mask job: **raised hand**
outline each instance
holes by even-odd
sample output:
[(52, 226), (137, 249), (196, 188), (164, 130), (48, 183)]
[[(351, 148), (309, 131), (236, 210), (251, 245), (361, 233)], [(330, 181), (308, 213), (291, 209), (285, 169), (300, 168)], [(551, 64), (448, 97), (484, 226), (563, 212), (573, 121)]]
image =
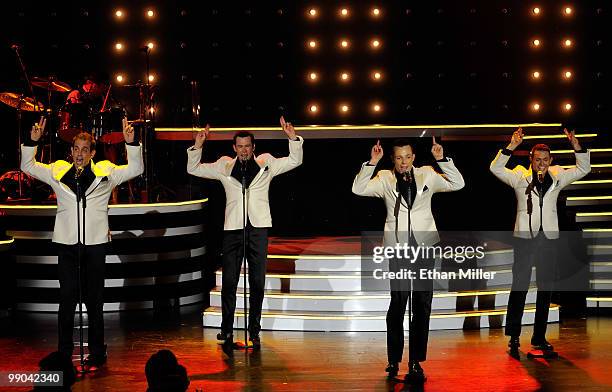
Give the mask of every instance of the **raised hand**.
[(571, 132), (566, 129), (568, 128), (564, 128), (564, 132), (572, 146), (575, 151), (581, 150), (581, 147), (579, 142), (575, 135), (575, 131), (573, 129)]
[(295, 130), (293, 126), (290, 122), (286, 122), (283, 116), (281, 116), (280, 119), (280, 124), (284, 132), (285, 132), (289, 139), (294, 140), (296, 139), (296, 134)]
[(507, 148), (511, 150), (513, 150), (521, 144), (523, 140), (524, 135), (523, 131), (521, 127), (519, 127), (512, 135), (510, 143)]
[(435, 136), (432, 136), (432, 143), (433, 143), (431, 151), (433, 156), (435, 160), (440, 160), (444, 158), (444, 154), (443, 147), (435, 141)]
[(202, 147), (204, 143), (208, 137), (210, 130), (210, 125), (206, 124), (205, 128), (200, 130), (196, 135), (195, 140), (195, 147), (198, 149), (202, 148)]
[(130, 124), (126, 118), (123, 118), (122, 123), (123, 133), (124, 139), (126, 143), (133, 143), (134, 139), (134, 129), (132, 125)]
[(377, 164), (384, 155), (383, 149), (380, 143), (380, 140), (377, 140), (377, 144), (372, 147), (371, 154), (371, 158), (369, 162), (372, 165), (377, 165)]
[(39, 141), (42, 136), (43, 135), (46, 124), (46, 118), (42, 115), (38, 123), (35, 123), (32, 127), (30, 136), (31, 140), (35, 142)]

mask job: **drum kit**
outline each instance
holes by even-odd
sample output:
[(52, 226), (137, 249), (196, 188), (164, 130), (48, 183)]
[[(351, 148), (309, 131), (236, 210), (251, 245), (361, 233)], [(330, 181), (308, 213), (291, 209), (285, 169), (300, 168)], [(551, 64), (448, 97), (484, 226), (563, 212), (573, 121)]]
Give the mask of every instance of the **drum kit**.
[[(71, 160), (70, 150), (74, 137), (82, 132), (90, 133), (98, 143), (96, 159), (107, 159), (114, 163), (120, 164), (119, 160), (124, 154), (123, 120), (127, 118), (126, 106), (111, 96), (111, 85), (103, 80), (87, 80), (78, 90), (53, 76), (43, 77), (29, 77), (20, 52), (21, 45), (12, 45), (21, 73), (26, 93), (8, 92), (0, 92), (0, 102), (16, 110), (18, 166), (21, 158), (21, 146), (24, 137), (29, 131), (29, 121), (35, 120), (30, 117), (24, 121), (23, 114), (28, 113), (47, 117), (47, 126), (40, 144), (38, 161), (45, 163), (61, 159)], [(140, 136), (145, 164), (145, 172), (138, 185), (141, 201), (146, 202), (150, 197), (149, 193), (162, 194), (165, 188), (150, 174), (154, 172), (152, 168), (154, 117), (154, 86), (140, 81), (134, 84), (120, 86), (123, 88), (138, 91), (137, 119), (128, 121)], [(7, 195), (12, 199), (18, 200), (32, 194), (32, 181), (18, 169), (0, 177), (0, 198)], [(149, 81), (149, 48), (145, 46), (146, 76)], [(11, 192), (3, 190), (2, 177), (11, 183)], [(44, 94), (37, 93), (35, 87), (45, 92), (44, 104), (38, 98)], [(130, 202), (133, 191), (130, 184)], [(100, 75), (93, 75), (100, 79), (105, 79)], [(167, 189), (166, 193), (173, 194), (172, 190)], [(95, 85), (92, 91), (88, 85)], [(24, 192), (24, 186), (29, 192)], [(156, 192), (156, 187), (162, 190)]]

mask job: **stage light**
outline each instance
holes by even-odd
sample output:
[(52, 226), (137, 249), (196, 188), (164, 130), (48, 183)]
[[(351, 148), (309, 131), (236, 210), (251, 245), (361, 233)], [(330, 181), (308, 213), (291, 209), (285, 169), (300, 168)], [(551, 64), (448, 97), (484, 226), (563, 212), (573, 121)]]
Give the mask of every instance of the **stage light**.
[(377, 39), (373, 39), (370, 44), (373, 49), (377, 49), (381, 46), (381, 42)]
[(541, 11), (542, 10), (538, 7), (534, 7), (532, 10), (532, 13), (537, 16), (538, 15), (540, 15)]
[(148, 41), (147, 46), (151, 51), (155, 46), (153, 42), (149, 42)]
[(117, 76), (116, 74), (116, 81), (120, 83), (124, 81), (124, 76), (122, 74), (118, 74)]
[(572, 47), (573, 43), (574, 42), (570, 39), (565, 39), (563, 43), (563, 45), (567, 48), (568, 48)]
[(350, 80), (350, 74), (347, 72), (342, 72), (340, 75), (340, 79), (341, 81), (346, 83), (347, 82)]
[(539, 71), (536, 71), (532, 72), (532, 78), (535, 80), (539, 80), (541, 76), (541, 73)]
[(313, 50), (317, 48), (318, 44), (317, 45), (317, 41), (313, 40), (309, 40), (311, 41), (308, 41), (308, 47)]
[(316, 82), (318, 79), (318, 74), (315, 72), (310, 72), (308, 76), (308, 79), (312, 82)]
[(308, 12), (309, 17), (314, 19), (315, 18), (318, 16), (318, 10), (315, 8), (311, 8)]
[(310, 104), (308, 108), (309, 112), (312, 114), (316, 114), (319, 110), (319, 108), (317, 104)]
[(574, 10), (570, 7), (565, 7), (564, 9), (564, 13), (567, 17), (568, 16), (572, 15), (573, 11)]
[(340, 112), (344, 114), (348, 113), (350, 109), (350, 107), (346, 104), (341, 104), (340, 107)]
[(118, 8), (115, 12), (115, 14), (116, 18), (120, 19), (121, 18), (125, 15), (124, 14), (123, 10), (119, 9)]
[(569, 102), (567, 102), (563, 104), (563, 108), (565, 112), (568, 112), (572, 110), (572, 104)]
[(531, 107), (532, 111), (537, 112), (541, 109), (541, 105), (539, 103), (535, 102), (531, 104)]
[(373, 8), (371, 13), (373, 17), (379, 17), (381, 13), (380, 9), (378, 8)]
[(569, 70), (565, 70), (567, 71), (563, 72), (563, 77), (567, 80), (571, 79), (573, 75), (571, 71)]
[(346, 8), (342, 8), (340, 11), (341, 18), (342, 17), (348, 17), (349, 13), (349, 10)]
[(373, 112), (378, 113), (382, 111), (382, 105), (379, 103), (373, 103), (371, 107)]
[(350, 42), (346, 39), (342, 39), (340, 42), (340, 47), (343, 49), (348, 49), (350, 45)]
[(154, 74), (150, 74), (148, 78), (149, 82), (153, 82), (156, 78)]
[(118, 51), (121, 51), (123, 48), (123, 44), (119, 42), (118, 41), (115, 45), (115, 49)]
[(382, 79), (382, 73), (378, 71), (374, 71), (372, 74), (372, 79), (376, 81), (378, 81)]
[(535, 48), (539, 48), (541, 46), (542, 42), (541, 43), (540, 39), (534, 39), (532, 40), (532, 44)]
[(155, 14), (153, 10), (149, 9), (146, 13), (147, 17), (152, 18), (156, 15)]

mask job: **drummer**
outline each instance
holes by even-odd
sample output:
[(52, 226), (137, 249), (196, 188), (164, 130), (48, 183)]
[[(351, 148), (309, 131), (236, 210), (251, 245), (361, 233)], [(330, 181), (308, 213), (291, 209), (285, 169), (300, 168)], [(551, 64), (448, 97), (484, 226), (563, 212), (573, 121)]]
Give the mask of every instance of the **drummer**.
[(108, 74), (101, 72), (93, 72), (85, 77), (83, 85), (79, 89), (71, 91), (68, 95), (67, 99), (67, 103), (75, 104), (78, 103), (83, 103), (95, 110), (101, 110), (106, 100), (110, 83)]

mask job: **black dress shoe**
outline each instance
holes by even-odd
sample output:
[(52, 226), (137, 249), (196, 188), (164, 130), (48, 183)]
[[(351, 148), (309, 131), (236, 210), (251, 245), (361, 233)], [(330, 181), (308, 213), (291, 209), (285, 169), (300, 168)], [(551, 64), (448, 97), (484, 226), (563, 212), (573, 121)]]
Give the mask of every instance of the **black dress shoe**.
[(538, 350), (540, 350), (544, 352), (552, 352), (554, 351), (554, 347), (544, 338), (539, 339), (535, 338), (531, 338), (531, 343), (533, 347), (533, 349)]
[(253, 347), (253, 349), (257, 350), (261, 348), (261, 340), (259, 334), (255, 334), (257, 335), (251, 335), (249, 338), (249, 342), (251, 342)]
[(217, 334), (217, 340), (225, 344), (225, 343), (229, 343), (229, 344), (233, 343), (233, 335), (234, 334), (230, 333), (221, 332)]
[(385, 370), (388, 373), (388, 377), (391, 378), (396, 377), (399, 371), (399, 366), (397, 362), (389, 362)]
[(406, 382), (414, 384), (421, 384), (425, 382), (426, 378), (423, 370), (418, 361), (409, 361), (408, 368), (408, 372), (405, 377)]
[(108, 354), (105, 353), (101, 354), (91, 354), (85, 359), (84, 364), (84, 368), (88, 371), (94, 371), (102, 367), (106, 364), (107, 360), (107, 355)]
[(512, 336), (509, 341), (508, 345), (509, 349), (509, 355), (514, 358), (519, 359), (520, 357), (519, 349), (520, 345), (520, 340), (519, 336)]

